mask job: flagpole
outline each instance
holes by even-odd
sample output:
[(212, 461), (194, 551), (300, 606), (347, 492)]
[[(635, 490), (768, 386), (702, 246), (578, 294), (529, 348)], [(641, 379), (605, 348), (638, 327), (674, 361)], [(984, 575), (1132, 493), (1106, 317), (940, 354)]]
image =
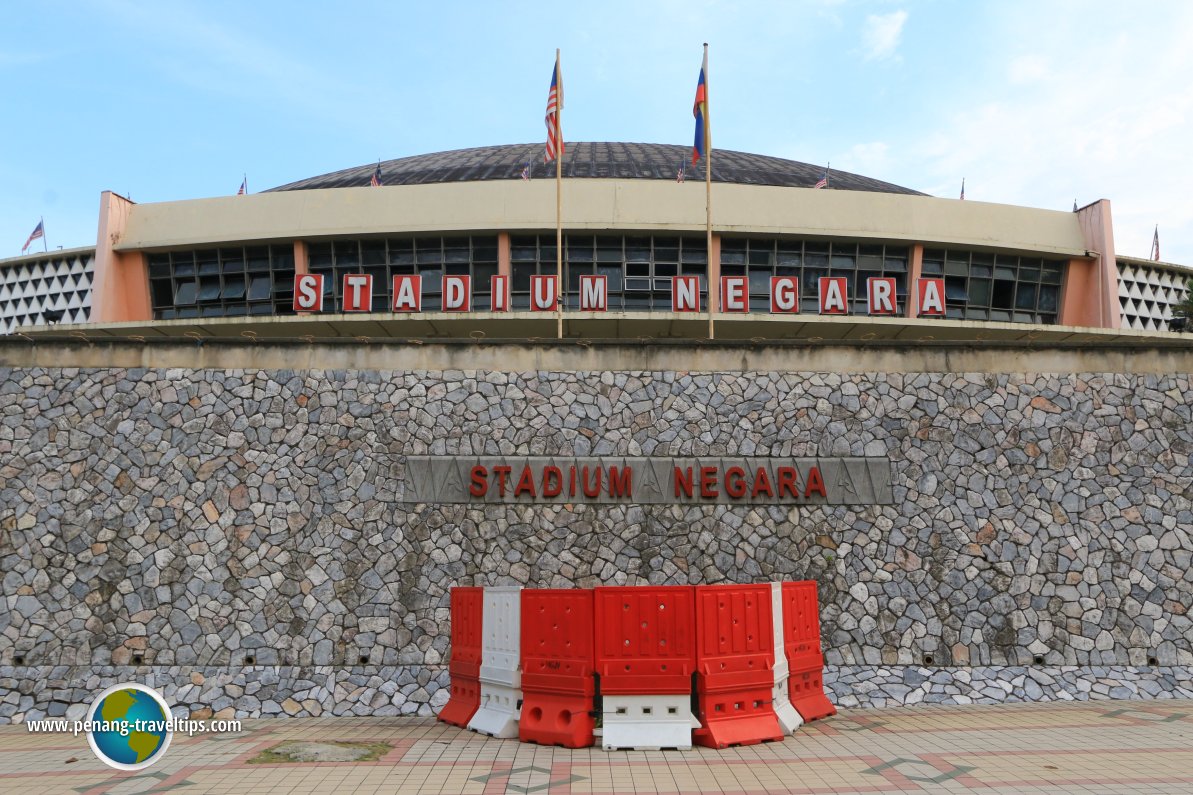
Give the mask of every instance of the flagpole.
[[(711, 184), (712, 156), (713, 148), (711, 143), (710, 106), (710, 88), (708, 68), (708, 44), (704, 43), (703, 69), (705, 94), (705, 105), (703, 114), (706, 170), (706, 225), (707, 275), (711, 276), (711, 267), (713, 254), (712, 233)], [(712, 308), (713, 290), (717, 288), (711, 283), (711, 279), (705, 277), (708, 284), (708, 335), (710, 340), (715, 338), (714, 323)]]
[(562, 167), (562, 159), (565, 148), (562, 132), (562, 112), (564, 103), (563, 82), (562, 84), (560, 49), (556, 49), (556, 70), (557, 92), (556, 117), (555, 123), (558, 139), (558, 150), (556, 154), (556, 210), (557, 296), (557, 338), (563, 339), (563, 304), (562, 239), (561, 206)]

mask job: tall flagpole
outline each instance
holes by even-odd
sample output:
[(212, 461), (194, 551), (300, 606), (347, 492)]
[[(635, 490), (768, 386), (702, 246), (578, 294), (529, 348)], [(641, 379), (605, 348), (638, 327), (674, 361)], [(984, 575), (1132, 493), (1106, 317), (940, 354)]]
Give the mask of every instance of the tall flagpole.
[(556, 155), (556, 222), (557, 282), (557, 338), (563, 339), (563, 304), (562, 239), (561, 208), (562, 165), (562, 159), (565, 148), (561, 122), (564, 98), (560, 59), (560, 48), (556, 50), (556, 68), (557, 93), (556, 116), (555, 123), (558, 140), (558, 145)]
[[(710, 115), (710, 93), (708, 63), (708, 44), (704, 43), (703, 69), (705, 88), (705, 104), (703, 116), (705, 150), (706, 180), (706, 239), (707, 261), (707, 276), (711, 277), (711, 267), (713, 254), (712, 229), (711, 181), (712, 161), (712, 153)], [(712, 304), (713, 291), (718, 288), (712, 284), (711, 278), (706, 278), (708, 285), (708, 335), (710, 340), (715, 338)]]

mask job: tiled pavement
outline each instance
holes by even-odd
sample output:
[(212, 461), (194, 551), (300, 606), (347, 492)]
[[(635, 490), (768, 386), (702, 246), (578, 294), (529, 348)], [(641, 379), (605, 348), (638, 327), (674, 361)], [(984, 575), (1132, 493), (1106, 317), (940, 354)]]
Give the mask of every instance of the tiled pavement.
[[(250, 720), (241, 734), (176, 737), (160, 762), (139, 773), (119, 773), (98, 762), (82, 736), (28, 733), (24, 725), (0, 726), (0, 793), (113, 793), (392, 793), (596, 795), (608, 793), (934, 793), (977, 791), (994, 795), (1054, 793), (1193, 793), (1193, 701), (1162, 701), (915, 707), (847, 711), (804, 727), (785, 741), (723, 750), (604, 752), (598, 749), (567, 750), (487, 738), (424, 718), (333, 718)], [(374, 762), (261, 764), (247, 762), (264, 750), (287, 740), (381, 742), (393, 748)]]

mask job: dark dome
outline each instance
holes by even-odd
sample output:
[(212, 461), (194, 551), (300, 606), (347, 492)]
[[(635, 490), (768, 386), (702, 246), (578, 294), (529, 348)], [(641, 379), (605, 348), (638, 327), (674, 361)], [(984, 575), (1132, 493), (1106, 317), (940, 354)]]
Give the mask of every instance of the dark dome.
[[(382, 185), (402, 185), (519, 179), (528, 162), (532, 165), (531, 178), (554, 178), (554, 164), (543, 164), (543, 143), (481, 147), (407, 157), (380, 162)], [(704, 179), (704, 162), (690, 166), (691, 146), (677, 145), (605, 142), (568, 142), (563, 162), (563, 177), (676, 180), (679, 167), (684, 165), (687, 179), (695, 181)], [(775, 157), (725, 150), (714, 150), (712, 180), (717, 182), (811, 188), (822, 177), (825, 167)], [(368, 186), (378, 164), (373, 163), (305, 179), (271, 189), (278, 191)], [(828, 175), (831, 189), (922, 195), (917, 191), (859, 175), (834, 170)]]

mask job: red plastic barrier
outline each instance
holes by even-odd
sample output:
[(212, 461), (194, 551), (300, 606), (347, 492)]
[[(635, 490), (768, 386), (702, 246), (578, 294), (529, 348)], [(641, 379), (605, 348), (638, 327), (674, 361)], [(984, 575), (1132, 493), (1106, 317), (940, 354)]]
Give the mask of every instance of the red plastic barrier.
[(691, 676), (695, 667), (694, 631), (695, 627), (694, 589), (690, 586), (647, 586), (625, 587), (609, 586), (595, 588), (595, 658), (602, 693), (634, 695), (669, 694), (687, 694), (691, 692)]
[(823, 656), (820, 641), (820, 630), (816, 583), (812, 581), (783, 582), (782, 593), (785, 649), (790, 669), (789, 682), (789, 699), (806, 722), (836, 714), (836, 709), (827, 698), (823, 686)]
[(570, 589), (526, 589), (521, 594), (521, 644), (523, 700), (519, 725), (520, 741), (573, 748), (588, 747), (594, 744), (595, 715), (594, 710), (595, 679), (594, 644), (594, 601), (592, 590)]
[(783, 739), (784, 734), (772, 706), (775, 656), (770, 587), (769, 583), (758, 585), (696, 586), (697, 658), (697, 698), (702, 726), (693, 733), (694, 743), (708, 747), (719, 748)]
[(464, 728), (479, 708), (480, 700), (479, 672), (481, 661), (483, 618), (483, 587), (453, 587), (450, 594), (451, 616), (451, 653), (449, 667), (451, 686), (451, 697), (439, 714), (439, 720)]

